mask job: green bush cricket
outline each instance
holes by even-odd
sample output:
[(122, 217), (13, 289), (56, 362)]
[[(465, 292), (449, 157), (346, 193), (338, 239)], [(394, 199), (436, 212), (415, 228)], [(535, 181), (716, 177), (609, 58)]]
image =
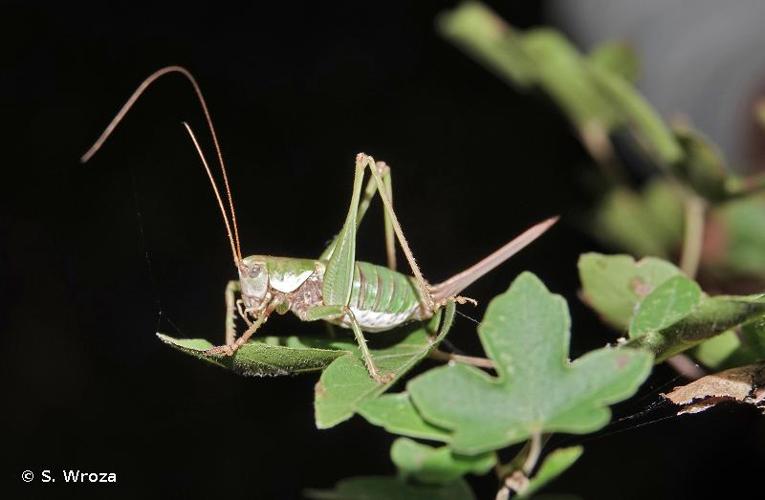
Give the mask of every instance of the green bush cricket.
[[(213, 142), (224, 181), (226, 204), (223, 200), (205, 156), (191, 128), (184, 123), (208, 176), (221, 212), (239, 279), (230, 282), (226, 288), (226, 344), (208, 350), (210, 354), (233, 355), (267, 320), (272, 313), (285, 314), (290, 311), (303, 321), (323, 320), (353, 331), (370, 376), (380, 383), (388, 377), (378, 369), (367, 346), (364, 332), (384, 332), (408, 322), (428, 319), (449, 301), (462, 303), (475, 301), (458, 295), (461, 291), (536, 239), (558, 220), (556, 216), (535, 225), (471, 267), (436, 285), (429, 285), (416, 262), (393, 209), (391, 173), (388, 166), (363, 153), (357, 154), (350, 207), (341, 230), (318, 259), (307, 259), (261, 255), (242, 256), (233, 201), (219, 143), (207, 105), (199, 86), (189, 71), (179, 66), (168, 66), (155, 72), (142, 82), (81, 160), (86, 163), (101, 146), (132, 106), (149, 86), (161, 76), (178, 72), (189, 80), (201, 105)], [(383, 203), (387, 267), (356, 261), (355, 254), (357, 229), (376, 193)], [(413, 275), (409, 276), (396, 271), (396, 240), (400, 246)], [(237, 312), (248, 327), (237, 339), (235, 325)], [(365, 187), (364, 180), (368, 169), (370, 175)]]

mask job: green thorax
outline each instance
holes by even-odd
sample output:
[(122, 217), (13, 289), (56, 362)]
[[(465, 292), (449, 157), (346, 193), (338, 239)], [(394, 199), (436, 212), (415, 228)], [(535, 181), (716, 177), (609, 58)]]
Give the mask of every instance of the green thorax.
[(310, 277), (316, 273), (323, 274), (324, 265), (320, 262), (315, 260), (261, 255), (254, 255), (243, 258), (243, 263), (248, 266), (257, 265), (264, 266), (267, 271), (269, 288), (285, 293), (289, 293), (297, 289)]

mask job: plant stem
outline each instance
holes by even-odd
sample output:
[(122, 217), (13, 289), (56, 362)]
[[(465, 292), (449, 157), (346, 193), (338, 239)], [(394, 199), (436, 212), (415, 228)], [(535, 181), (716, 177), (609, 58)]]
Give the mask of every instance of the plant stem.
[(535, 432), (531, 437), (531, 439), (528, 453), (524, 462), (522, 469), (527, 478), (531, 473), (536, 465), (541, 453), (543, 442), (541, 433)]
[(682, 251), (680, 263), (680, 267), (685, 274), (690, 278), (694, 278), (698, 270), (702, 249), (704, 234), (705, 202), (700, 197), (693, 193), (689, 193), (686, 198), (685, 203), (685, 231)]
[(743, 178), (733, 179), (726, 183), (726, 190), (729, 197), (734, 198), (742, 197), (758, 193), (765, 190), (765, 174), (761, 173), (755, 174)]
[(521, 470), (526, 475), (530, 474), (535, 466), (541, 454), (542, 448), (552, 435), (551, 433), (544, 434), (538, 433), (534, 433), (529, 441), (526, 441), (523, 447), (510, 462), (503, 464), (498, 464), (495, 468), (495, 472), (498, 478), (502, 480), (516, 471)]
[[(703, 246), (706, 205), (704, 200), (695, 193), (687, 192), (685, 198), (685, 227), (683, 245), (680, 263), (681, 270), (690, 278), (694, 278), (698, 271)], [(670, 366), (681, 375), (691, 380), (695, 380), (705, 375), (705, 372), (688, 357), (682, 354), (678, 354), (667, 361)]]
[(498, 464), (495, 468), (495, 472), (498, 478), (502, 482), (502, 486), (497, 493), (496, 500), (507, 500), (511, 492), (518, 493), (523, 493), (527, 487), (529, 482), (529, 478), (535, 467), (541, 455), (542, 448), (552, 435), (551, 433), (543, 434), (539, 432), (535, 432), (531, 438), (511, 461), (505, 464)]
[(453, 361), (483, 368), (493, 369), (495, 366), (492, 360), (485, 358), (462, 355), (447, 352), (436, 349), (429, 354), (431, 358), (443, 361)]
[(503, 481), (506, 477), (511, 475), (514, 471), (519, 470), (521, 463), (525, 460), (528, 455), (531, 441), (526, 441), (522, 448), (510, 462), (503, 464), (498, 463), (495, 467), (495, 472), (499, 480)]

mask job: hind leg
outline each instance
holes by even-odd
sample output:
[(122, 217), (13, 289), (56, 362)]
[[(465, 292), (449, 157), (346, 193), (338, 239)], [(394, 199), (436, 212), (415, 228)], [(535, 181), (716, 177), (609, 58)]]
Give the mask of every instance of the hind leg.
[[(387, 260), (387, 264), (390, 269), (396, 270), (396, 262), (395, 237), (392, 224), (387, 212), (383, 212), (384, 220), (385, 242)], [(367, 182), (357, 209), (357, 220), (356, 224), (358, 229), (368, 209), (372, 199), (378, 190), (378, 183), (374, 178), (370, 178)], [(376, 162), (375, 166), (382, 180), (385, 194), (392, 200), (392, 179), (389, 166), (384, 162)], [(337, 239), (336, 235), (321, 255), (319, 260), (328, 260), (331, 258)]]
[(389, 180), (387, 182), (388, 187), (386, 187), (386, 181), (378, 171), (377, 164), (372, 157), (361, 152), (357, 157), (357, 161), (369, 169), (377, 186), (379, 195), (383, 203), (384, 211), (386, 218), (386, 232), (390, 226), (390, 233), (396, 237), (415, 278), (423, 305), (431, 312), (434, 312), (438, 306), (434, 300), (431, 293), (429, 284), (425, 279), (416, 261), (393, 208), (392, 200), (388, 192), (393, 190)]

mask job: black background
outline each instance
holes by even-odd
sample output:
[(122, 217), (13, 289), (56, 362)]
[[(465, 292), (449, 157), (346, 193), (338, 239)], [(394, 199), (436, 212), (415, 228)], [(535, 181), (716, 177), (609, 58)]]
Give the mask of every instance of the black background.
[[(191, 88), (178, 76), (168, 77), (151, 90), (91, 163), (82, 167), (77, 160), (140, 80), (166, 63), (186, 65), (199, 79), (210, 103), (230, 170), (245, 252), (314, 257), (339, 228), (349, 201), (354, 153), (365, 151), (393, 167), (397, 212), (427, 276), (436, 282), (474, 262), (532, 223), (557, 213), (564, 221), (540, 241), (468, 290), (484, 304), (523, 270), (531, 270), (570, 301), (574, 325), (573, 356), (614, 339), (577, 298), (576, 259), (583, 250), (604, 250), (577, 228), (574, 215), (589, 200), (576, 181), (587, 158), (554, 106), (539, 96), (520, 96), (437, 36), (432, 20), (446, 5), (422, 1), (409, 3), (326, 5), (322, 2), (284, 2), (243, 7), (218, 3), (143, 6), (125, 2), (37, 5), (2, 3), (2, 162), (0, 236), (2, 432), (2, 491), (12, 498), (91, 495), (116, 498), (157, 497), (297, 498), (305, 487), (327, 487), (349, 475), (394, 473), (388, 457), (391, 436), (357, 418), (328, 431), (317, 431), (313, 425), (312, 390), (316, 377), (246, 379), (204, 365), (167, 348), (154, 337), (161, 311), (160, 329), (174, 335), (223, 341), (223, 288), (234, 275), (222, 224), (208, 185), (180, 122), (188, 119), (211, 150)], [(727, 406), (696, 417), (676, 418), (587, 441), (584, 458), (548, 490), (581, 494), (585, 498), (696, 498), (754, 489), (763, 465), (763, 423), (754, 410)], [(48, 468), (117, 472), (117, 487), (23, 484), (20, 472)], [(383, 263), (380, 211), (376, 206), (360, 234), (359, 258)], [(494, 2), (496, 9), (517, 26), (544, 24), (543, 7), (534, 2)], [(674, 374), (661, 367), (644, 389), (645, 399), (617, 407), (617, 418), (648, 406)], [(460, 317), (450, 338), (462, 349), (480, 354), (473, 324)], [(284, 316), (267, 324), (270, 333), (309, 332), (312, 328)], [(497, 487), (490, 476), (471, 480), (480, 498), (492, 498)], [(628, 427), (652, 420), (650, 415), (628, 422)], [(464, 312), (480, 318), (483, 307)]]

